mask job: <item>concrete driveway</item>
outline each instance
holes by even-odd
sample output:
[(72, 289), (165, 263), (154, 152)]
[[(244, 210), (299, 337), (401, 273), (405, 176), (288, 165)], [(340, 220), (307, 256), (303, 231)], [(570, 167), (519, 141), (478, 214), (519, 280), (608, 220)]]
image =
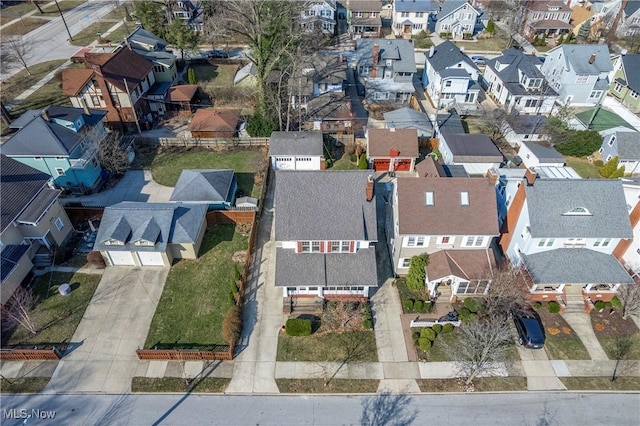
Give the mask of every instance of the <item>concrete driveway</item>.
[(135, 350), (143, 347), (154, 312), (163, 290), (169, 268), (149, 267), (108, 267), (105, 271), (98, 287), (72, 339), (71, 347), (63, 357), (44, 391), (48, 393), (91, 392), (123, 393), (130, 392), (131, 380), (136, 373), (139, 363)]

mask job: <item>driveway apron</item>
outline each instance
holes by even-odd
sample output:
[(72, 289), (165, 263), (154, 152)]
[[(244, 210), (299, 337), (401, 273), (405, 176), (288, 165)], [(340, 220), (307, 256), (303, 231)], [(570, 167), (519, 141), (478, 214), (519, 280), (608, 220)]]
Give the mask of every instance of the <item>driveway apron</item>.
[(107, 267), (93, 297), (72, 339), (70, 347), (64, 355), (45, 390), (46, 393), (90, 392), (124, 393), (131, 391), (131, 381), (139, 364), (135, 350), (143, 347), (156, 307), (162, 293), (169, 269), (160, 267), (118, 267)]

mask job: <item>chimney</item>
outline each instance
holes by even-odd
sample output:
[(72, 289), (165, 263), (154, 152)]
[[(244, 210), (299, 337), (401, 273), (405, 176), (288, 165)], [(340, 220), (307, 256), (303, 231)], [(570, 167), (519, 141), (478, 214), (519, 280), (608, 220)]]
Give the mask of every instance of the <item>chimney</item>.
[(48, 106), (41, 111), (41, 115), (44, 120), (48, 122), (50, 121), (50, 118), (48, 112)]
[(529, 186), (533, 186), (537, 177), (537, 173), (531, 169), (529, 168), (527, 168), (527, 169), (524, 176), (527, 182), (528, 187)]
[(596, 56), (594, 52), (590, 57), (588, 62), (589, 64), (593, 64), (595, 62)]
[(82, 107), (83, 107), (84, 114), (90, 116), (91, 114), (91, 113), (88, 107), (86, 99), (84, 98), (85, 97), (81, 98)]
[(433, 57), (433, 56), (435, 52), (435, 47), (432, 45), (429, 50), (428, 56), (429, 58)]
[(378, 64), (379, 60), (379, 53), (380, 47), (378, 43), (373, 44), (372, 58), (374, 66)]
[(370, 77), (373, 78), (377, 78), (377, 67), (375, 64), (371, 69), (370, 73)]
[(490, 184), (495, 186), (498, 181), (499, 177), (498, 173), (494, 170), (493, 169), (489, 169), (487, 173), (487, 176)]
[(367, 179), (366, 190), (366, 200), (368, 201), (372, 201), (374, 193), (374, 182), (373, 175), (369, 175)]

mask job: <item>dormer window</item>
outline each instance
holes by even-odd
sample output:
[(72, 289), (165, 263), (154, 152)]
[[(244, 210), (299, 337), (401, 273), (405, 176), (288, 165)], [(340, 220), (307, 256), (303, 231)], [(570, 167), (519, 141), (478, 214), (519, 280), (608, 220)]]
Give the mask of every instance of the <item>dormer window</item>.
[(123, 246), (124, 244), (124, 242), (119, 240), (113, 239), (109, 239), (104, 241), (104, 244), (107, 245), (111, 246), (112, 245), (119, 246)]
[(427, 192), (425, 193), (426, 199), (426, 205), (429, 206), (433, 206), (434, 204), (434, 193), (432, 192)]
[(134, 242), (135, 247), (136, 246), (153, 246), (154, 244), (154, 242), (146, 240), (138, 240)]
[(590, 216), (592, 215), (587, 208), (583, 207), (576, 207), (563, 214), (563, 216)]

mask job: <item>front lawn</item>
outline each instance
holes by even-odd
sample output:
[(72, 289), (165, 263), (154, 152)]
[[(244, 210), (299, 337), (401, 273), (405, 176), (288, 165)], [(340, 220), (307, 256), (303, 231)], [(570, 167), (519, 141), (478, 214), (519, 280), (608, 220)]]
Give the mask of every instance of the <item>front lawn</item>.
[(31, 377), (13, 378), (7, 379), (3, 377), (1, 379), (0, 392), (5, 394), (28, 393), (41, 393), (51, 379), (48, 377)]
[(291, 394), (305, 394), (328, 393), (338, 394), (347, 393), (355, 393), (359, 394), (372, 393), (376, 393), (379, 385), (379, 380), (369, 379), (356, 380), (350, 379), (334, 379), (325, 385), (325, 379), (275, 379), (280, 393)]
[(66, 60), (53, 60), (34, 65), (28, 68), (32, 75), (30, 75), (23, 69), (11, 77), (3, 81), (1, 85), (0, 96), (1, 101), (6, 104), (12, 101), (20, 94), (32, 86), (50, 72), (64, 63)]
[(553, 360), (587, 360), (592, 359), (581, 340), (575, 332), (559, 313), (554, 314), (548, 313), (548, 304), (543, 304), (538, 311), (541, 318), (545, 331), (546, 338), (545, 343), (545, 349), (549, 358)]
[(43, 25), (48, 23), (49, 21), (45, 19), (39, 19), (35, 18), (25, 17), (18, 22), (11, 25), (3, 29), (2, 30), (2, 37), (16, 36), (20, 36), (25, 35), (39, 27)]
[(162, 295), (155, 312), (145, 344), (145, 348), (151, 348), (158, 344), (167, 344), (202, 345), (225, 344), (222, 333), (222, 321), (230, 306), (229, 291), (235, 275), (235, 268), (240, 268), (244, 266), (231, 260), (233, 254), (248, 248), (248, 236), (237, 232), (234, 224), (219, 224), (206, 231), (200, 252), (200, 258), (196, 260), (181, 260), (172, 266), (167, 278)]
[(615, 360), (616, 358), (615, 350), (617, 341), (622, 337), (629, 337), (632, 343), (625, 359), (634, 360), (640, 360), (640, 331), (632, 319), (624, 320), (619, 312), (610, 313), (608, 309), (604, 309), (603, 312), (592, 311), (591, 315), (591, 319), (595, 334), (607, 355), (610, 359)]
[(566, 165), (573, 168), (582, 178), (602, 178), (599, 173), (600, 168), (596, 166), (591, 162), (586, 159), (582, 158), (569, 156), (565, 156)]
[(490, 38), (480, 39), (476, 42), (453, 41), (459, 47), (464, 47), (468, 51), (491, 51), (500, 52), (506, 49), (509, 42), (509, 35), (497, 26), (494, 36)]
[[(80, 32), (73, 36), (73, 40), (69, 43), (76, 46), (87, 46), (103, 34), (110, 28), (118, 22), (108, 21), (103, 21), (101, 20), (90, 25)], [(111, 40), (115, 42), (120, 42), (121, 40), (113, 38), (110, 36), (105, 36), (106, 41)]]
[(183, 169), (234, 169), (238, 183), (238, 189), (240, 193), (259, 198), (261, 191), (261, 185), (256, 184), (255, 177), (264, 170), (266, 161), (261, 151), (248, 149), (235, 151), (217, 152), (206, 150), (191, 150), (187, 152), (164, 151), (160, 152), (153, 152), (145, 158), (141, 158), (138, 167), (151, 170), (154, 180), (161, 185), (174, 187)]
[[(3, 344), (22, 344), (59, 343), (71, 341), (77, 327), (82, 318), (87, 307), (91, 300), (100, 280), (100, 276), (75, 273), (68, 273), (54, 272), (50, 282), (51, 273), (40, 276), (33, 290), (39, 298), (31, 313), (31, 317), (40, 331), (37, 335), (33, 335), (23, 327), (19, 327), (4, 333), (2, 338)], [(70, 283), (72, 290), (68, 296), (63, 296), (58, 293), (58, 286), (64, 283)]]
[(353, 362), (378, 362), (377, 351), (374, 331), (352, 331), (340, 333), (334, 332), (323, 334), (314, 334), (310, 336), (296, 337), (281, 333), (278, 340), (277, 361), (323, 362), (321, 361), (340, 362), (350, 358)]
[(568, 390), (575, 391), (640, 391), (640, 377), (619, 377), (614, 381), (612, 382), (610, 377), (561, 377), (559, 378)]
[[(67, 12), (87, 2), (87, 0), (58, 0), (58, 5), (62, 13)], [(59, 16), (59, 12), (58, 7), (54, 4), (49, 5), (51, 6), (46, 7), (42, 7), (43, 15), (52, 15), (56, 17)]]
[(50, 105), (72, 106), (69, 98), (62, 93), (62, 70), (59, 70), (52, 79), (37, 90), (14, 107), (11, 113), (18, 115), (30, 109), (41, 109)]

